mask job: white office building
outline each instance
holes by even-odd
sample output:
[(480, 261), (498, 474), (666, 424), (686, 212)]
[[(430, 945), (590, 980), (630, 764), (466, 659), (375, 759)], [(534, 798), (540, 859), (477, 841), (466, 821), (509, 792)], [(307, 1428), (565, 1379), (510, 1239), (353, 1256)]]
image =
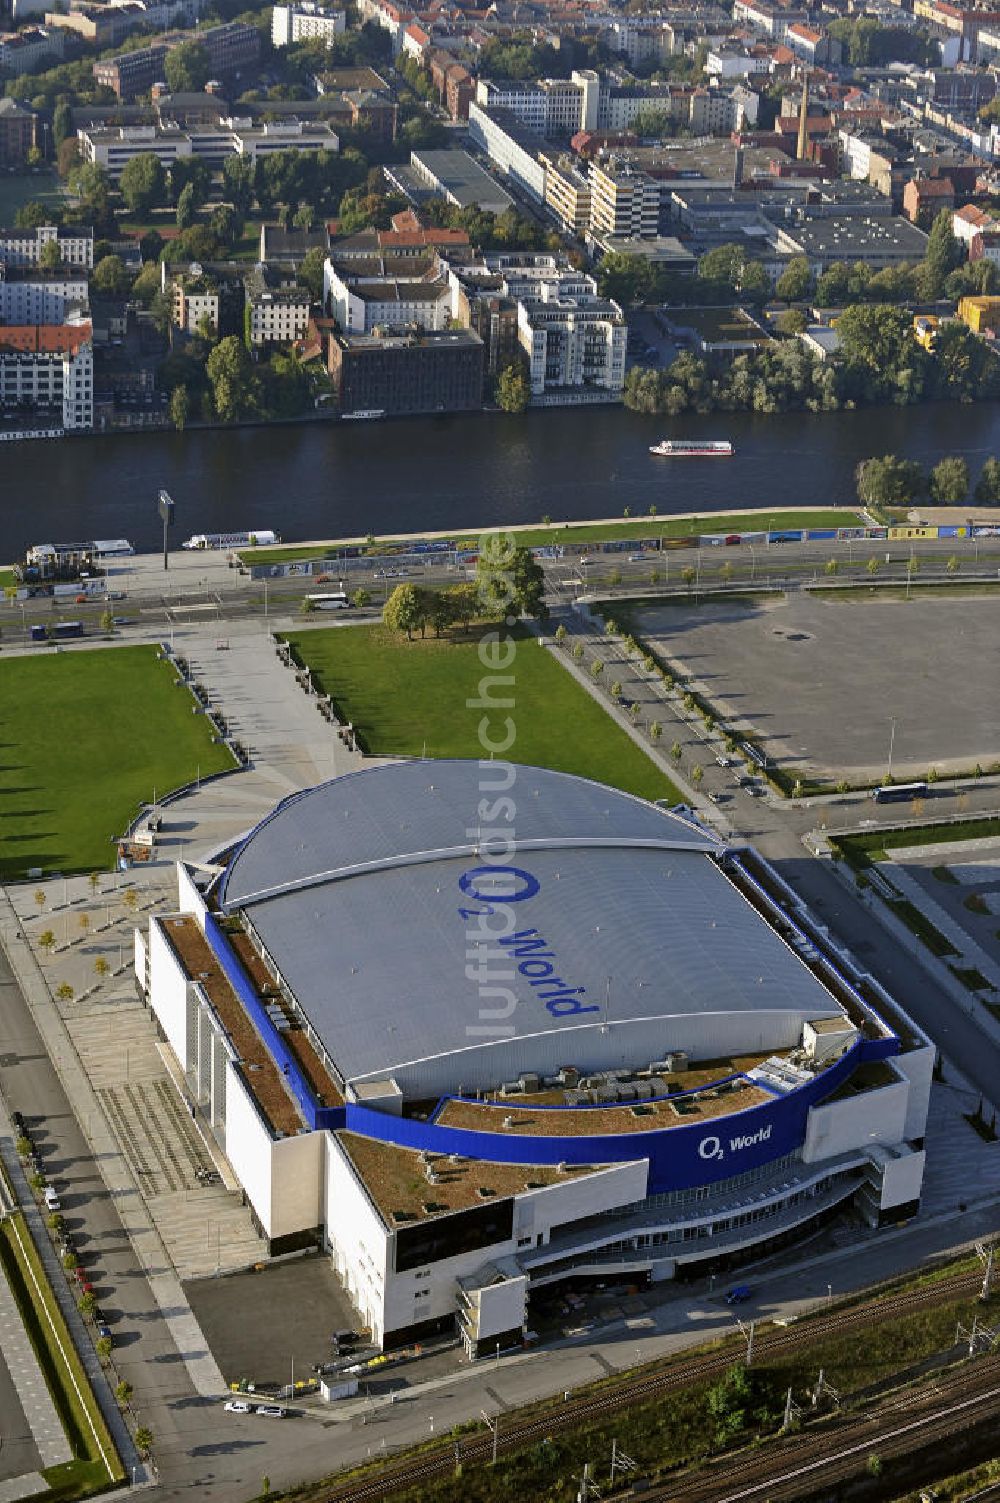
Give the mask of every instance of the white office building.
[(228, 156), (239, 155), (255, 162), (266, 156), (285, 151), (339, 151), (339, 136), (324, 122), (286, 120), (256, 124), (249, 118), (233, 116), (214, 126), (141, 125), (80, 128), (77, 133), (83, 159), (103, 167), (116, 183), (125, 165), (136, 156), (148, 153), (155, 154), (165, 168), (181, 158), (197, 158), (214, 167), (219, 166)]
[(92, 268), (94, 263), (93, 247), (94, 241), (93, 230), (74, 227), (63, 229), (53, 226), (40, 226), (33, 229), (0, 229), (0, 265), (11, 267), (38, 267), (44, 247), (53, 242), (57, 245), (61, 262), (66, 266)]
[(272, 43), (275, 48), (282, 48), (297, 42), (315, 39), (323, 39), (329, 47), (336, 36), (341, 35), (346, 30), (346, 14), (344, 10), (329, 9), (310, 0), (299, 0), (298, 4), (274, 5), (272, 13)]

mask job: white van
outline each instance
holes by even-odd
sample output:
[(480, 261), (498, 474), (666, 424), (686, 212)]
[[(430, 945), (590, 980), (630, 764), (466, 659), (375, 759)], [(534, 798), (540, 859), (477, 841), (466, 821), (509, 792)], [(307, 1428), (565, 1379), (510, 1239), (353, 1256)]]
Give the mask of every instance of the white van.
[(52, 1214), (61, 1210), (61, 1206), (56, 1190), (51, 1186), (47, 1186), (44, 1191), (44, 1198), (47, 1210)]

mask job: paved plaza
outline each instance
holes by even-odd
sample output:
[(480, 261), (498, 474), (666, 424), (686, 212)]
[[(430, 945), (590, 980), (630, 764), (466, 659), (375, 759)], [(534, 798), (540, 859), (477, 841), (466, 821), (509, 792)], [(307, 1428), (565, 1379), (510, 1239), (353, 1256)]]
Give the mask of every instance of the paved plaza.
[(994, 763), (1000, 743), (1000, 696), (987, 691), (979, 657), (1000, 632), (1000, 599), (992, 596), (915, 596), (910, 601), (850, 596), (795, 594), (741, 601), (649, 607), (636, 613), (638, 629), (705, 692), (726, 722), (752, 733), (773, 760), (816, 777), (874, 780), (886, 772), (893, 720), (893, 773), (899, 777), (923, 777), (932, 765), (942, 773)]

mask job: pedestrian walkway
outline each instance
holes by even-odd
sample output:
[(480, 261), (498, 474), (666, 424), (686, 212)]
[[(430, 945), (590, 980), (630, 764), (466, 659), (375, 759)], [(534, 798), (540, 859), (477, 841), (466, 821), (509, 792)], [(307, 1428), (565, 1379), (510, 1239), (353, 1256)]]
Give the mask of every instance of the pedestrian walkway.
[(880, 869), (898, 890), (925, 915), (928, 920), (959, 953), (952, 963), (955, 967), (967, 967), (977, 970), (994, 990), (1000, 989), (1000, 968), (969, 934), (965, 927), (959, 923), (928, 893), (923, 885), (913, 877), (896, 861), (880, 862)]
[(64, 1464), (74, 1458), (16, 1302), (5, 1276), (0, 1269), (0, 1351), (15, 1387), (43, 1468)]
[[(46, 1051), (90, 1145), (140, 1267), (144, 1273), (197, 1392), (205, 1396), (216, 1396), (225, 1390), (224, 1380), (195, 1322), (154, 1221), (127, 1162), (99, 1106), (98, 1099), (32, 950), (21, 931), (21, 925), (5, 889), (0, 896), (0, 942), (5, 950)], [(56, 1264), (46, 1236), (42, 1250)], [(15, 1185), (21, 1199), (31, 1200), (26, 1188)], [(56, 1289), (61, 1302), (70, 1300), (67, 1289)], [(89, 1346), (80, 1327), (78, 1346), (83, 1349)], [(70, 1316), (77, 1327), (81, 1325), (74, 1305)], [(58, 1264), (48, 1271), (55, 1286)], [(7, 1165), (22, 1178), (19, 1164)], [(38, 1215), (33, 1200), (27, 1214)]]

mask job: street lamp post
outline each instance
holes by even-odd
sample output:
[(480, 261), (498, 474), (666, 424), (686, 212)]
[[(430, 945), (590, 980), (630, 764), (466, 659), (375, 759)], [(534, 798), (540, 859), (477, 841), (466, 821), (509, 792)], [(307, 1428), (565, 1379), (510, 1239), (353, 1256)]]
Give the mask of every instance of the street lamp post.
[(887, 782), (891, 782), (892, 774), (892, 767), (896, 721), (896, 717), (890, 717), (890, 734), (888, 754)]

